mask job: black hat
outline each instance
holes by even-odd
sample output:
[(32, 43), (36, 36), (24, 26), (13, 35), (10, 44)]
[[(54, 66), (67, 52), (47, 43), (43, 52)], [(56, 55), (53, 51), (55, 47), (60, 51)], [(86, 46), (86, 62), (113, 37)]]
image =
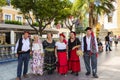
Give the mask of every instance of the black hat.
[(93, 28), (87, 27), (85, 30), (85, 31), (90, 30)]

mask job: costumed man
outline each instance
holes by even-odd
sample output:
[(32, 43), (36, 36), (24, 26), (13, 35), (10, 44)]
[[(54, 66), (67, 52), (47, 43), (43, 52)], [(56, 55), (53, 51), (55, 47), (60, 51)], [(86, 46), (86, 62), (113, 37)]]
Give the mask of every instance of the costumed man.
[[(86, 31), (86, 35), (83, 37), (82, 42), (82, 50), (84, 53), (83, 57), (84, 57), (85, 66), (87, 71), (86, 74), (86, 76), (89, 76), (91, 73), (91, 68), (92, 66), (92, 73), (94, 78), (98, 78), (97, 71), (97, 56), (96, 56), (98, 53), (98, 48), (97, 41), (92, 31), (92, 28), (88, 27), (84, 30)], [(91, 62), (91, 65), (90, 64)]]
[(15, 53), (17, 54), (18, 59), (17, 72), (17, 76), (16, 80), (21, 80), (22, 68), (22, 67), (24, 63), (23, 77), (27, 78), (29, 76), (27, 74), (28, 70), (28, 66), (30, 55), (30, 53), (31, 49), (30, 51), (31, 47), (31, 38), (30, 40), (29, 35), (30, 37), (29, 32), (25, 31), (24, 34), (24, 36), (17, 41), (15, 49)]

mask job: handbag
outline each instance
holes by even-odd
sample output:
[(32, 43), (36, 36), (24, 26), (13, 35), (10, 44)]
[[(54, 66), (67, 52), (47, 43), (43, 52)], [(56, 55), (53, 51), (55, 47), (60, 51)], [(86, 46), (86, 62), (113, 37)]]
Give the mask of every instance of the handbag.
[(77, 55), (79, 56), (83, 56), (83, 51), (78, 49), (76, 52)]
[[(83, 56), (83, 51), (79, 49), (78, 48), (76, 52), (77, 56)], [(77, 45), (77, 40), (76, 42), (76, 47)]]

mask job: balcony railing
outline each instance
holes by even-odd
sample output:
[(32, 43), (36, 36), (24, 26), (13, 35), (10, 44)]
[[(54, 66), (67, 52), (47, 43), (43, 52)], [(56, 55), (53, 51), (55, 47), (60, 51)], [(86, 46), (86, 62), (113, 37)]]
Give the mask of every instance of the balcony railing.
[(2, 63), (12, 61), (17, 60), (17, 59), (14, 52), (15, 46), (16, 45), (0, 45), (0, 63)]

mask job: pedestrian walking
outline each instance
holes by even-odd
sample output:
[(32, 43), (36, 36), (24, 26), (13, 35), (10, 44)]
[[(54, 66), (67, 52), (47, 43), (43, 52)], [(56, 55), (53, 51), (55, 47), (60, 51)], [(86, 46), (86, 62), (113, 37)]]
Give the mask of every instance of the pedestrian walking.
[(114, 39), (115, 47), (117, 47), (118, 41), (118, 39), (116, 35), (115, 35)]
[(32, 65), (31, 63), (32, 67), (31, 65), (32, 71), (32, 73), (35, 75), (43, 75), (43, 71), (44, 57), (43, 46), (41, 40), (40, 40), (38, 35), (34, 35), (34, 40), (32, 44)]
[(113, 41), (113, 36), (111, 34), (109, 37), (110, 43), (110, 47), (112, 47)]
[(78, 76), (80, 71), (81, 71), (80, 63), (80, 59), (78, 55), (77, 56), (76, 52), (78, 49), (79, 47), (80, 49), (80, 44), (81, 44), (78, 38), (76, 38), (76, 33), (72, 31), (71, 33), (70, 31), (70, 39), (68, 41), (68, 50), (69, 56), (68, 60), (69, 64), (68, 67), (69, 65), (69, 69), (71, 72), (71, 74), (76, 74), (74, 75)]
[(31, 41), (29, 37), (30, 36), (29, 32), (25, 31), (24, 34), (24, 36), (17, 41), (15, 49), (15, 53), (17, 54), (18, 59), (17, 72), (17, 76), (16, 80), (21, 80), (22, 68), (22, 67), (24, 63), (23, 76), (23, 77), (27, 78), (29, 76), (27, 75), (28, 69), (28, 65), (30, 56), (30, 52), (31, 46), (30, 48), (31, 44)]
[(112, 51), (110, 45), (110, 33), (109, 31), (106, 37), (105, 35), (105, 40), (106, 50), (106, 54), (108, 51)]
[(47, 39), (43, 41), (43, 47), (45, 51), (44, 62), (44, 66), (45, 72), (46, 70), (48, 74), (52, 74), (56, 68), (56, 63), (55, 50), (55, 42), (52, 38), (53, 34), (52, 36), (52, 33), (47, 33)]
[(59, 40), (60, 41), (56, 42), (55, 47), (56, 45), (56, 56), (58, 61), (57, 65), (57, 69), (58, 73), (62, 75), (66, 75), (68, 71), (68, 67), (67, 58), (67, 52), (66, 54), (67, 50), (67, 45), (64, 41), (65, 36), (62, 32), (59, 36)]
[(96, 56), (98, 52), (98, 48), (97, 41), (92, 31), (92, 28), (88, 27), (84, 30), (86, 31), (86, 35), (83, 37), (82, 42), (82, 50), (84, 53), (83, 58), (84, 56), (84, 61), (87, 72), (86, 71), (86, 76), (89, 76), (91, 74), (91, 70), (94, 78), (98, 78), (97, 71), (97, 57)]
[(98, 51), (99, 53), (103, 52), (103, 45), (101, 41), (101, 39), (97, 38), (98, 47)]

